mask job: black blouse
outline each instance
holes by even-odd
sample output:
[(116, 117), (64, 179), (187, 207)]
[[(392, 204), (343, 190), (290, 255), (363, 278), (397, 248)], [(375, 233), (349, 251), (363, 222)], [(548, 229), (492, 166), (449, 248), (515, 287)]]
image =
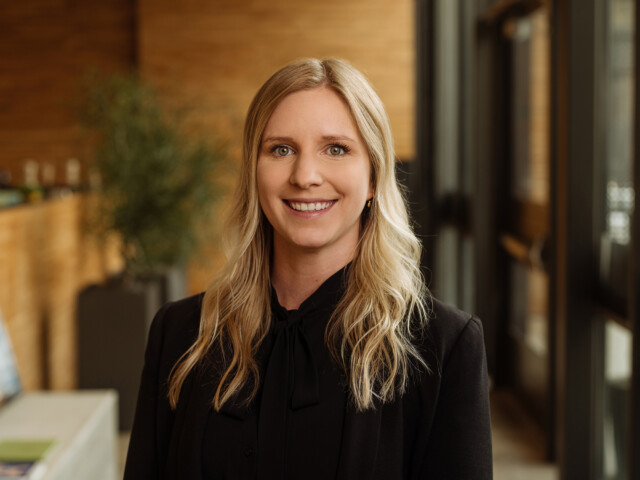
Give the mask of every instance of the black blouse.
[[(337, 472), (344, 413), (347, 398), (345, 381), (324, 343), (325, 327), (343, 291), (343, 270), (326, 280), (297, 310), (287, 311), (279, 304), (276, 293), (272, 290), (272, 313), (275, 320), (258, 356), (261, 363), (261, 388), (258, 396), (245, 413), (234, 408), (224, 408), (217, 414), (212, 408), (209, 413), (203, 441), (203, 470), (205, 479), (229, 478), (239, 462), (255, 465), (258, 478), (273, 479), (304, 479), (310, 471), (316, 472), (317, 478), (334, 479)], [(240, 458), (233, 454), (238, 445), (242, 445)]]
[(487, 373), (481, 322), (476, 318), (434, 300), (427, 329), (417, 346), (431, 370), (414, 376), (403, 396), (395, 401), (363, 412), (356, 412), (349, 401), (344, 378), (323, 341), (326, 323), (344, 291), (344, 272), (340, 271), (329, 279), (295, 311), (287, 312), (272, 298), (275, 322), (256, 356), (261, 372), (261, 388), (255, 400), (248, 407), (242, 404), (243, 393), (226, 404), (219, 413), (210, 407), (220, 373), (206, 366), (195, 370), (186, 380), (176, 409), (170, 409), (167, 398), (167, 383), (172, 367), (197, 336), (202, 294), (164, 306), (157, 314), (151, 327), (124, 479), (219, 479), (234, 480), (257, 479), (405, 479), (468, 480), (492, 478), (491, 444)]

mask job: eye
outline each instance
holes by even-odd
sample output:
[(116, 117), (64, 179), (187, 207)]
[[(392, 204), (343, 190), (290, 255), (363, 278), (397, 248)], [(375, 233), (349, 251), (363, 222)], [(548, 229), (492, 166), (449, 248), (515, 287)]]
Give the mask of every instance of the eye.
[(275, 155), (275, 156), (282, 157), (290, 155), (293, 153), (293, 150), (289, 147), (285, 145), (276, 145), (271, 149), (271, 153)]
[(338, 156), (346, 154), (349, 150), (346, 146), (334, 144), (336, 145), (330, 145), (327, 151), (328, 154), (332, 156)]

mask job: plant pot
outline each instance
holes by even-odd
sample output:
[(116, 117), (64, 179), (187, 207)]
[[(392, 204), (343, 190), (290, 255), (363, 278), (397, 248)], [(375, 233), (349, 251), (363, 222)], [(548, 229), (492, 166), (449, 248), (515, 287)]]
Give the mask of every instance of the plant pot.
[(153, 317), (161, 305), (161, 283), (156, 279), (132, 282), (112, 281), (104, 285), (94, 285), (80, 291), (78, 299), (78, 383), (80, 388), (91, 389), (111, 388), (117, 390), (119, 397), (119, 422), (120, 430), (130, 430), (132, 425), (139, 383), (144, 360), (144, 354), (149, 328)]
[(135, 278), (142, 283), (157, 282), (160, 287), (160, 300), (161, 304), (168, 302), (179, 300), (187, 296), (187, 278), (185, 268), (180, 266), (175, 266), (166, 269), (161, 273), (139, 275)]

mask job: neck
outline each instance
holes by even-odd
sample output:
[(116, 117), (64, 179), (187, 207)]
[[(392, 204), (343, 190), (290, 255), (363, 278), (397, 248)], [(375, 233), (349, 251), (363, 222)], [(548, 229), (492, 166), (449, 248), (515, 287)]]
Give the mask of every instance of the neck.
[(285, 309), (290, 310), (298, 309), (301, 304), (318, 289), (322, 283), (350, 262), (354, 256), (354, 251), (346, 252), (341, 255), (334, 252), (330, 255), (314, 252), (296, 252), (274, 242), (274, 253), (271, 274), (271, 282), (277, 293), (279, 302)]

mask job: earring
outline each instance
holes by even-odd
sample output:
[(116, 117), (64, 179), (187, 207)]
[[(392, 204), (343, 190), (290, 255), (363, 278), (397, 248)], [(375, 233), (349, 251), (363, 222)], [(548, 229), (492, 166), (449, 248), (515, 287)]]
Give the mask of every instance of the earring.
[(367, 202), (366, 206), (368, 207), (366, 208), (370, 208), (372, 203), (372, 201), (370, 198)]

